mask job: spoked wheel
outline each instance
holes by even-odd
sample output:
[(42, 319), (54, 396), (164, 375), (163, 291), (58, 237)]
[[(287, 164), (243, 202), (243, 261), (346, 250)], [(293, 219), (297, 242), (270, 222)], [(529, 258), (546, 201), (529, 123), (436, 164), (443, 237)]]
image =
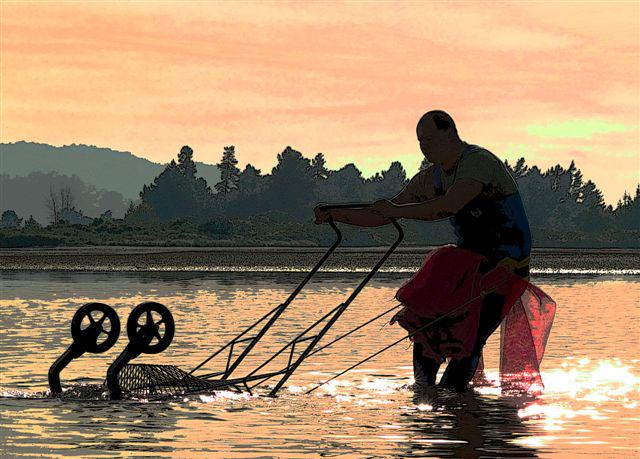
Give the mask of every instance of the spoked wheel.
[(175, 324), (171, 312), (163, 305), (156, 302), (145, 302), (135, 307), (131, 313), (127, 322), (127, 334), (131, 343), (140, 347), (141, 352), (148, 354), (156, 354), (161, 352), (169, 346), (174, 336), (175, 330)]
[(110, 349), (116, 342), (120, 333), (120, 321), (118, 316), (114, 309), (107, 305), (102, 303), (87, 303), (78, 309), (74, 315), (71, 324), (71, 333), (74, 340), (82, 345), (87, 352), (96, 353), (103, 353)]

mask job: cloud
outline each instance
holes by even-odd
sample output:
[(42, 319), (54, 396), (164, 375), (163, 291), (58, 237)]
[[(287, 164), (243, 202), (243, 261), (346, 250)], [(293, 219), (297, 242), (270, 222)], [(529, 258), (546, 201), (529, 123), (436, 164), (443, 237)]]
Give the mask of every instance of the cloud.
[(353, 161), (367, 174), (387, 168), (390, 161), (400, 159), (412, 175), (422, 159), (415, 137), (415, 122), (427, 109), (444, 108), (454, 117), (464, 140), (484, 146), (510, 162), (524, 155), (528, 161), (546, 167), (580, 158), (585, 177), (593, 177), (615, 201), (624, 188), (635, 187), (636, 180), (621, 181), (616, 171), (637, 170), (639, 144), (639, 7), (637, 3), (533, 2), (467, 2), (400, 2), (389, 8), (384, 2), (280, 3), (246, 2), (243, 8), (232, 2), (86, 2), (82, 3), (8, 2), (2, 13), (0, 113), (3, 122), (0, 141), (39, 140), (56, 144), (82, 143), (103, 145), (140, 154), (156, 161), (168, 162), (182, 144), (190, 143), (204, 161), (217, 162), (223, 146), (233, 143), (241, 160), (269, 172), (283, 146), (291, 145), (308, 155), (322, 150), (332, 168)]
[(620, 132), (626, 132), (633, 127), (618, 123), (613, 123), (595, 118), (593, 119), (578, 119), (550, 124), (533, 124), (526, 127), (527, 133), (536, 137), (551, 138), (591, 139), (594, 134), (606, 134)]

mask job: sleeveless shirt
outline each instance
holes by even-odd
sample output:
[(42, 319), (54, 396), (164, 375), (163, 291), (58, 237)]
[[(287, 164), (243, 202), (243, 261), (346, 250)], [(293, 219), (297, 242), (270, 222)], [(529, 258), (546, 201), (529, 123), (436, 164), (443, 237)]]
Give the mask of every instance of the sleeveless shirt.
[(531, 233), (523, 204), (514, 179), (500, 160), (487, 150), (475, 145), (465, 144), (465, 147), (452, 173), (447, 173), (438, 165), (434, 165), (433, 184), (436, 195), (441, 196), (459, 179), (472, 179), (482, 183), (482, 191), (450, 219), (457, 237), (457, 246), (485, 255), (492, 265), (505, 258), (511, 258), (518, 261), (526, 259), (530, 255), (531, 247)]

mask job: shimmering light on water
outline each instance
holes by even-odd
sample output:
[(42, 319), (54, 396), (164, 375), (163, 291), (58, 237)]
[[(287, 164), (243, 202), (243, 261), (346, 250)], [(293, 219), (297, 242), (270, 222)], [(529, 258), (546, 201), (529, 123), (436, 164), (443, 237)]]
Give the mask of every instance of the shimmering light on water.
[[(69, 321), (76, 308), (88, 301), (102, 301), (115, 307), (123, 322), (133, 306), (151, 297), (171, 307), (178, 327), (174, 344), (161, 355), (140, 357), (140, 362), (171, 363), (189, 369), (242, 328), (283, 300), (294, 282), (294, 274), (83, 273), (24, 273), (2, 274), (0, 360), (2, 367), (0, 432), (2, 453), (8, 457), (63, 457), (72, 454), (81, 457), (257, 458), (266, 457), (310, 458), (323, 456), (403, 458), (417, 456), (456, 457), (636, 457), (640, 450), (640, 361), (638, 357), (640, 280), (632, 277), (546, 277), (533, 280), (558, 302), (558, 313), (543, 365), (544, 390), (541, 395), (503, 394), (498, 384), (460, 395), (441, 391), (412, 392), (411, 349), (401, 345), (306, 396), (304, 392), (403, 335), (399, 328), (375, 324), (315, 356), (302, 366), (277, 399), (228, 391), (186, 396), (170, 401), (121, 401), (43, 398), (48, 366), (70, 342)], [(298, 330), (342, 300), (360, 276), (348, 273), (324, 275), (301, 295), (242, 371), (260, 363)], [(392, 305), (394, 292), (402, 279), (397, 276), (377, 277), (339, 321), (326, 342)], [(124, 333), (114, 349), (105, 355), (87, 355), (62, 372), (64, 387), (101, 383), (109, 364), (127, 343)], [(485, 357), (489, 380), (497, 380), (497, 337), (490, 339)]]
[[(310, 268), (295, 266), (203, 266), (199, 265), (193, 266), (166, 266), (149, 266), (139, 267), (134, 265), (126, 266), (97, 265), (92, 267), (95, 271), (108, 272), (184, 272), (241, 273), (307, 273)], [(640, 275), (640, 269), (608, 269), (550, 268), (534, 269), (530, 273), (535, 274), (566, 275), (601, 275), (634, 276)], [(346, 266), (324, 268), (320, 271), (327, 273), (364, 273), (369, 272), (369, 268), (361, 267), (350, 267)], [(398, 266), (391, 265), (380, 268), (380, 273), (414, 273), (416, 268), (412, 267)], [(37, 267), (42, 270), (61, 270), (59, 266), (53, 265), (49, 266), (45, 265)], [(68, 271), (78, 271), (83, 267), (70, 265), (61, 269)]]

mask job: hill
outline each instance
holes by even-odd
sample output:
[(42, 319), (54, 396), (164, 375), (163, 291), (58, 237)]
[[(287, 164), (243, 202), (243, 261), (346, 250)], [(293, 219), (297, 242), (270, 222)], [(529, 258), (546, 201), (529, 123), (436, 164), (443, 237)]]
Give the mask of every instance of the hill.
[[(138, 157), (129, 152), (117, 151), (100, 147), (74, 144), (60, 147), (39, 143), (21, 141), (14, 143), (0, 143), (0, 174), (25, 177), (34, 172), (50, 173), (55, 172), (61, 175), (76, 176), (84, 183), (97, 189), (118, 192), (126, 199), (137, 199), (144, 184), (150, 183), (164, 169), (164, 165)], [(219, 180), (220, 175), (216, 166), (197, 162), (198, 176), (204, 178), (212, 189)]]

